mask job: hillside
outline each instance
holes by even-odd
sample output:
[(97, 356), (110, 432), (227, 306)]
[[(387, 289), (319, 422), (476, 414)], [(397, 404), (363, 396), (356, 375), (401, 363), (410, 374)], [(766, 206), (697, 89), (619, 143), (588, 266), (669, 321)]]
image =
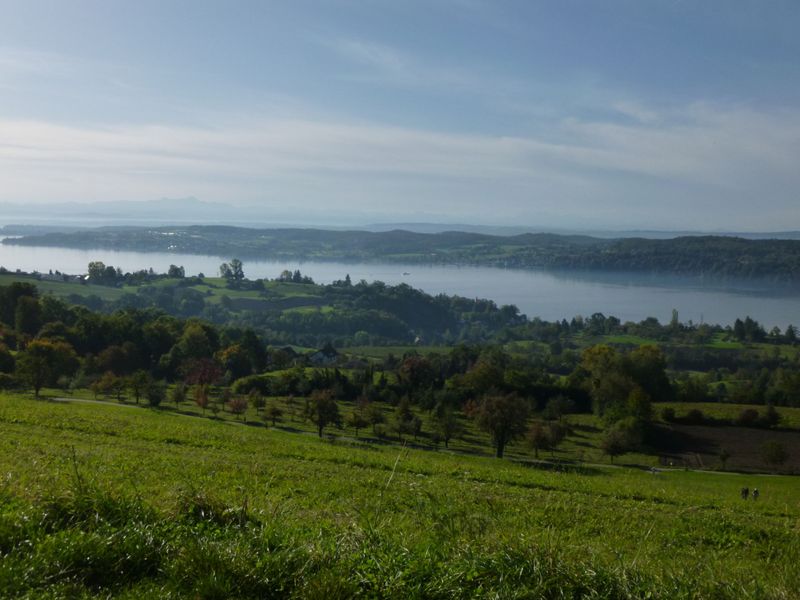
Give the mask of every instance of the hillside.
[(760, 279), (791, 284), (800, 283), (800, 240), (758, 240), (719, 236), (692, 236), (667, 239), (646, 239), (642, 238), (604, 239), (586, 236), (543, 233), (502, 236), (452, 231), (428, 234), (397, 230), (376, 233), (365, 231), (329, 231), (313, 229), (254, 229), (220, 226), (191, 226), (186, 227), (130, 228), (105, 228), (69, 233), (56, 232), (2, 240), (7, 244), (93, 249), (98, 248), (202, 254), (249, 259), (298, 260), (381, 261), (412, 263), (466, 264), (513, 268), (652, 272), (707, 277)]
[[(389, 598), (583, 597), (626, 598), (790, 598), (799, 587), (796, 536), (798, 479), (668, 470), (658, 472), (591, 466), (568, 472), (541, 470), (504, 461), (393, 447), (365, 446), (342, 439), (334, 442), (257, 427), (173, 416), (160, 410), (44, 402), (4, 394), (0, 398), (0, 471), (4, 474), (0, 497), (0, 586), (6, 597), (103, 598), (289, 597), (302, 598), (384, 597)], [(743, 502), (738, 495), (742, 485), (761, 489), (760, 500)]]
[(201, 317), (218, 324), (252, 327), (276, 343), (318, 346), (330, 341), (340, 343), (378, 344), (451, 343), (459, 341), (487, 341), (505, 327), (526, 321), (513, 306), (498, 307), (493, 301), (441, 295), (433, 296), (404, 284), (391, 286), (378, 282), (373, 283), (340, 281), (329, 285), (318, 285), (298, 275), (298, 283), (290, 279), (246, 281), (237, 286), (230, 286), (224, 279), (212, 277), (167, 278), (144, 272), (121, 277), (114, 276), (99, 283), (33, 275), (0, 273), (0, 287), (16, 282), (35, 285), (42, 294), (50, 294), (65, 301), (105, 312), (132, 308), (141, 309), (154, 308), (182, 318)]

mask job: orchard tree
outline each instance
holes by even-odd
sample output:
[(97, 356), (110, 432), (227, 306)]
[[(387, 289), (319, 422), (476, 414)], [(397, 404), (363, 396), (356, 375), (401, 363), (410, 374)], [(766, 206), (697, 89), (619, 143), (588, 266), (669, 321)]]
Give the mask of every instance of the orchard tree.
[(718, 456), (720, 460), (723, 470), (726, 470), (727, 461), (731, 458), (731, 453), (724, 447), (719, 450)]
[(171, 399), (175, 404), (177, 409), (180, 404), (186, 400), (186, 384), (183, 382), (176, 383), (171, 392)]
[(372, 425), (373, 433), (378, 434), (378, 426), (384, 424), (386, 420), (385, 414), (379, 405), (375, 403), (370, 403), (366, 410), (366, 417), (368, 422)]
[(789, 459), (789, 454), (784, 445), (777, 441), (772, 440), (765, 443), (762, 447), (762, 457), (765, 463), (776, 468), (784, 464)]
[(334, 398), (332, 390), (327, 389), (315, 390), (310, 396), (306, 405), (306, 415), (317, 427), (319, 437), (322, 437), (323, 430), (327, 425), (332, 424), (339, 426), (341, 425), (341, 418), (338, 406)]
[(267, 408), (264, 415), (264, 420), (268, 419), (271, 421), (272, 427), (275, 427), (277, 421), (281, 419), (283, 412), (277, 402), (272, 402)]
[(134, 396), (137, 405), (139, 404), (141, 397), (145, 392), (151, 381), (151, 376), (145, 370), (138, 370), (126, 379), (128, 388)]
[(410, 433), (414, 432), (416, 418), (411, 409), (409, 401), (407, 397), (403, 397), (400, 401), (395, 412), (393, 427), (398, 434), (398, 438), (401, 442), (404, 433)]
[(145, 390), (145, 396), (150, 407), (159, 407), (166, 397), (166, 386), (164, 382), (160, 381), (151, 380)]
[(462, 427), (454, 410), (450, 407), (442, 407), (436, 414), (434, 418), (434, 424), (435, 432), (444, 443), (447, 449), (450, 441), (453, 437), (460, 435), (462, 431)]
[(126, 386), (126, 380), (111, 371), (106, 371), (101, 378), (91, 384), (90, 388), (93, 392), (96, 399), (100, 392), (107, 396), (113, 393), (119, 403), (122, 401), (122, 395)]
[(549, 444), (549, 436), (548, 429), (542, 421), (536, 420), (531, 425), (527, 434), (527, 440), (529, 447), (533, 449), (535, 458), (539, 459), (539, 451), (547, 448)]
[(231, 413), (235, 415), (239, 418), (243, 415), (245, 415), (245, 423), (246, 421), (246, 416), (245, 414), (248, 408), (248, 402), (246, 398), (242, 396), (236, 396), (232, 397), (227, 403), (228, 408)]
[(496, 458), (502, 458), (507, 444), (523, 435), (526, 430), (526, 424), (529, 412), (529, 406), (527, 401), (514, 393), (502, 395), (495, 394), (484, 396), (480, 401), (468, 403), (468, 414), (475, 420), (479, 427), (490, 434), (496, 451)]
[(194, 389), (193, 399), (196, 405), (201, 408), (204, 414), (206, 409), (209, 405), (209, 397), (208, 386), (204, 384), (200, 384), (202, 385), (197, 385)]
[(359, 430), (368, 426), (369, 422), (364, 414), (364, 411), (360, 407), (356, 407), (348, 416), (346, 420), (346, 425), (354, 429), (355, 431), (355, 436), (358, 437)]
[(79, 366), (78, 358), (72, 346), (66, 342), (42, 339), (32, 341), (25, 350), (17, 355), (16, 364), (16, 371), (19, 379), (28, 384), (34, 391), (36, 397), (38, 398), (42, 386), (55, 384), (59, 377), (73, 375)]
[(641, 444), (643, 435), (642, 428), (642, 424), (633, 417), (629, 417), (614, 423), (607, 428), (601, 441), (600, 446), (603, 452), (610, 457), (612, 464), (615, 457), (635, 449)]
[(248, 394), (248, 400), (250, 404), (252, 404), (255, 409), (257, 414), (260, 414), (260, 411), (266, 406), (266, 402), (260, 391), (254, 387)]

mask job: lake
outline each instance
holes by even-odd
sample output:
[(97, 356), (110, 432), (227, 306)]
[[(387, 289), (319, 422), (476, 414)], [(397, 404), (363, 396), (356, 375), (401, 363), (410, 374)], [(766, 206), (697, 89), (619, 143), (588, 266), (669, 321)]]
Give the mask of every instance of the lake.
[[(678, 309), (680, 321), (732, 324), (737, 317), (750, 316), (769, 328), (775, 325), (784, 328), (791, 323), (800, 326), (800, 289), (790, 289), (747, 282), (704, 282), (695, 278), (614, 273), (515, 270), (484, 267), (375, 263), (251, 261), (244, 263), (245, 275), (250, 278), (275, 278), (284, 269), (299, 269), (319, 283), (329, 283), (349, 274), (354, 282), (380, 280), (390, 284), (406, 283), (432, 294), (442, 293), (492, 299), (498, 304), (514, 304), (529, 317), (553, 320), (600, 312), (617, 317), (624, 321), (639, 321), (651, 315), (663, 322), (669, 321), (673, 309)], [(223, 257), (162, 253), (125, 252), (0, 245), (0, 265), (11, 271), (17, 270), (47, 272), (51, 269), (71, 274), (85, 273), (89, 262), (96, 259), (129, 271), (151, 268), (158, 272), (165, 272), (171, 264), (184, 266), (188, 274), (216, 275)]]

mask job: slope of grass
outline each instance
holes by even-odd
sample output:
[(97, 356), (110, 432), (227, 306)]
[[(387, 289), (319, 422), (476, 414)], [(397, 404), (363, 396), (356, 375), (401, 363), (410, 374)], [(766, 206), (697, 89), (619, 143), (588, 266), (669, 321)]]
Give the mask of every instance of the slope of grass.
[[(0, 396), (0, 585), (4, 597), (239, 598), (299, 597), (303, 598), (390, 597), (396, 598), (579, 597), (614, 598), (789, 598), (800, 588), (798, 531), (800, 482), (794, 478), (682, 472), (649, 473), (641, 470), (589, 467), (569, 473), (534, 469), (506, 461), (338, 441), (178, 416), (161, 411), (35, 401), (17, 396)], [(758, 502), (739, 500), (738, 488), (756, 483), (763, 495)]]

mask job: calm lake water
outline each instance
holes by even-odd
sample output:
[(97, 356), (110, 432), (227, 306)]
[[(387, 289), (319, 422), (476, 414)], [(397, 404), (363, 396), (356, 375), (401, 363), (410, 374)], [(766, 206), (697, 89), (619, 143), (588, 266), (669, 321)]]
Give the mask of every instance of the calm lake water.
[[(245, 275), (251, 278), (274, 278), (284, 269), (299, 269), (319, 283), (329, 283), (349, 274), (354, 282), (380, 280), (390, 284), (405, 283), (433, 294), (442, 293), (492, 299), (498, 304), (515, 304), (527, 316), (553, 320), (599, 312), (617, 317), (624, 321), (638, 321), (653, 315), (662, 322), (670, 321), (672, 308), (678, 309), (680, 321), (731, 324), (738, 317), (751, 316), (769, 328), (775, 325), (783, 328), (790, 323), (800, 325), (800, 288), (794, 290), (745, 282), (705, 283), (696, 279), (649, 275), (510, 270), (484, 267), (433, 266), (373, 263), (244, 261)], [(184, 266), (188, 274), (216, 275), (221, 262), (229, 258), (183, 254), (128, 252), (0, 245), (0, 265), (11, 271), (17, 270), (47, 272), (51, 269), (67, 273), (85, 273), (89, 261), (99, 260), (127, 271), (151, 268), (158, 272), (165, 272), (171, 264)]]

